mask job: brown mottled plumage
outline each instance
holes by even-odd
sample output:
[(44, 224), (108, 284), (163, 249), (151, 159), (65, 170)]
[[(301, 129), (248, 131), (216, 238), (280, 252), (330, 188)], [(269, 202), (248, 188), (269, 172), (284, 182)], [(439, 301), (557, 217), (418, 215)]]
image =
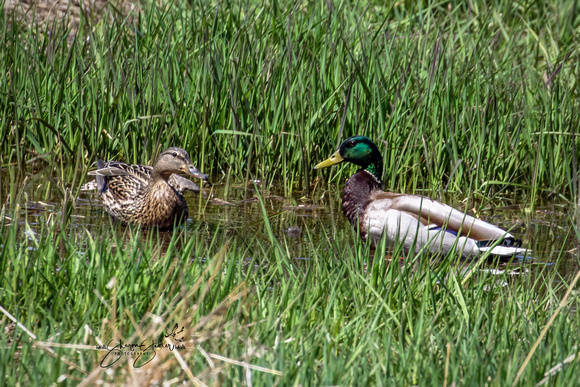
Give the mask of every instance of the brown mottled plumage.
[(188, 208), (183, 194), (185, 190), (199, 192), (199, 187), (191, 181), (175, 174), (182, 172), (207, 181), (209, 177), (202, 173), (193, 165), (187, 151), (177, 147), (171, 147), (161, 153), (154, 166), (132, 165), (114, 161), (106, 162), (102, 160), (98, 160), (98, 169), (88, 173), (96, 176), (96, 188), (94, 182), (85, 183), (84, 189), (97, 188), (106, 210), (112, 218), (126, 224), (132, 223), (139, 224), (144, 227), (156, 226), (162, 229), (168, 229), (188, 218)]

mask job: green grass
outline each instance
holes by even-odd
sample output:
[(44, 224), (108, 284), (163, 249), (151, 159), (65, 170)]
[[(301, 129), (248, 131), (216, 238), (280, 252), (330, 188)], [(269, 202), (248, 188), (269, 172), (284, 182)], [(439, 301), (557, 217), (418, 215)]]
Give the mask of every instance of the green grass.
[[(579, 378), (577, 346), (580, 329), (577, 287), (564, 299), (577, 267), (566, 252), (580, 240), (575, 221), (562, 215), (544, 235), (527, 219), (525, 239), (534, 251), (553, 249), (553, 265), (516, 265), (497, 275), (486, 270), (500, 267), (483, 261), (460, 263), (453, 254), (434, 262), (421, 254), (396, 264), (374, 256), (351, 229), (322, 221), (303, 229), (300, 254), (309, 260), (297, 260), (295, 241), (281, 233), (282, 216), (273, 217), (267, 201), (255, 204), (263, 213), (257, 225), (229, 227), (226, 219), (213, 228), (202, 222), (168, 234), (116, 228), (92, 211), (83, 215), (96, 218), (96, 227), (79, 221), (79, 188), (97, 157), (149, 164), (164, 147), (180, 145), (190, 152), (198, 167), (218, 183), (242, 182), (255, 190), (250, 181), (259, 178), (262, 197), (275, 190), (312, 198), (337, 213), (336, 191), (352, 168), (314, 172), (311, 167), (331, 154), (344, 137), (365, 133), (378, 143), (385, 159), (385, 189), (464, 199), (479, 211), (517, 198), (530, 214), (544, 200), (572, 203), (578, 199), (579, 48), (580, 18), (577, 1), (468, 3), (378, 2), (250, 2), (231, 4), (197, 1), (163, 7), (143, 3), (143, 12), (125, 19), (111, 9), (109, 17), (93, 23), (81, 18), (81, 33), (72, 40), (60, 24), (26, 28), (0, 13), (0, 139), (0, 271), (0, 305), (36, 336), (35, 340), (1, 313), (0, 364), (1, 384), (72, 384), (101, 381), (116, 384), (148, 380), (257, 385), (510, 385), (523, 369), (518, 385), (536, 385), (553, 366), (566, 363), (548, 382), (572, 386)], [(107, 373), (98, 367), (103, 354), (93, 348), (115, 338), (137, 343), (167, 334), (176, 323), (186, 328), (186, 348), (175, 353), (160, 349), (152, 364), (136, 370), (125, 357)]]
[[(574, 0), (553, 5), (549, 2), (521, 3), (499, 2), (490, 7), (481, 2), (433, 5), (397, 3), (386, 4), (337, 2), (332, 5), (285, 2), (233, 4), (194, 2), (188, 6), (176, 4), (166, 9), (145, 5), (142, 14), (123, 19), (110, 10), (110, 18), (86, 27), (70, 44), (65, 31), (57, 26), (24, 30), (7, 15), (0, 18), (2, 47), (0, 58), (6, 70), (0, 76), (2, 97), (0, 107), (1, 165), (22, 165), (36, 157), (53, 161), (81, 159), (83, 165), (99, 156), (134, 162), (151, 162), (163, 148), (178, 144), (188, 149), (203, 170), (217, 177), (228, 175), (236, 179), (256, 178), (269, 182), (285, 177), (287, 192), (296, 186), (307, 191), (314, 179), (311, 166), (334, 150), (341, 140), (353, 134), (366, 134), (383, 145), (387, 188), (408, 191), (426, 188), (456, 192), (469, 189), (489, 195), (503, 189), (516, 190), (534, 199), (539, 193), (576, 195), (579, 59), (577, 50), (580, 19)], [(338, 181), (333, 172), (328, 181)]]
[[(497, 275), (488, 270), (503, 267), (483, 261), (460, 263), (453, 254), (435, 262), (421, 255), (394, 264), (370, 253), (350, 228), (327, 232), (332, 239), (308, 237), (305, 244), (309, 252), (308, 261), (297, 260), (290, 239), (278, 235), (265, 216), (262, 226), (268, 237), (241, 230), (227, 235), (220, 227), (208, 235), (201, 224), (168, 234), (116, 228), (105, 222), (88, 232), (73, 223), (65, 225), (46, 211), (34, 219), (14, 216), (14, 222), (6, 222), (0, 231), (0, 261), (4, 274), (0, 302), (17, 320), (36, 335), (36, 341), (64, 344), (53, 349), (64, 361), (50, 355), (18, 328), (3, 337), (0, 364), (6, 385), (27, 381), (37, 383), (54, 382), (63, 375), (74, 385), (95, 371), (88, 380), (124, 383), (146, 376), (163, 380), (189, 380), (188, 374), (169, 350), (157, 349), (157, 360), (133, 375), (126, 356), (113, 366), (114, 374), (106, 374), (99, 365), (104, 354), (92, 350), (96, 345), (121, 338), (124, 342), (139, 343), (168, 333), (175, 324), (186, 327), (186, 348), (178, 351), (194, 377), (207, 385), (218, 381), (257, 385), (286, 384), (339, 385), (366, 384), (443, 385), (447, 368), (447, 384), (472, 385), (505, 385), (513, 382), (531, 348), (552, 315), (557, 315), (523, 373), (520, 385), (533, 385), (542, 379), (545, 372), (579, 350), (576, 346), (580, 323), (575, 313), (579, 298), (575, 290), (560, 312), (556, 310), (570, 284), (572, 272), (557, 270), (566, 264), (566, 254), (560, 252), (554, 265), (516, 265)], [(578, 379), (577, 359), (551, 379), (552, 383), (571, 385)], [(264, 368), (248, 372), (243, 366), (233, 365), (216, 356)], [(3, 316), (2, 328), (11, 322)], [(68, 361), (79, 369), (68, 368)]]

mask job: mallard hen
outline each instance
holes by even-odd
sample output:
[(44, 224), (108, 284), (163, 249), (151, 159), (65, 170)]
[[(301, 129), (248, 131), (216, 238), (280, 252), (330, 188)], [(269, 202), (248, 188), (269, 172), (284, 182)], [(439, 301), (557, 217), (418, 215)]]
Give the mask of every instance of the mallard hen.
[(184, 149), (177, 147), (171, 147), (162, 152), (159, 156), (153, 167), (144, 165), (121, 163), (123, 162), (98, 160), (98, 169), (88, 173), (96, 177), (96, 181), (85, 184), (81, 189), (86, 190), (96, 188), (107, 212), (114, 219), (124, 224), (139, 224), (144, 227), (156, 226), (162, 229), (169, 229), (187, 219), (188, 209), (183, 193), (187, 190), (194, 192), (200, 192), (199, 186), (176, 173), (184, 173), (203, 180), (208, 181), (208, 176), (200, 172), (193, 164), (188, 154)]

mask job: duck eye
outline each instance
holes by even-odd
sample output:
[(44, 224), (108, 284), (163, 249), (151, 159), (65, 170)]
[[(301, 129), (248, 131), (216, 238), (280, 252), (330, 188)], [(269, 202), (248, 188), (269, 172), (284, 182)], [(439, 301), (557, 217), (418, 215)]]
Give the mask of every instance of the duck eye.
[(173, 153), (173, 157), (177, 157), (177, 152), (173, 152), (172, 155)]
[(351, 141), (346, 145), (350, 148), (350, 147), (354, 147), (356, 144), (356, 142), (355, 141)]

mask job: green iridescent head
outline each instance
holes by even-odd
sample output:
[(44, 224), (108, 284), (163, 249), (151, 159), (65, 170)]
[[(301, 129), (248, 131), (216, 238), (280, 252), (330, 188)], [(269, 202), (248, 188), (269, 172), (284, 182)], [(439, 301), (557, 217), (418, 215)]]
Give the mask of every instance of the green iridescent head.
[(372, 173), (380, 180), (382, 173), (382, 157), (377, 147), (368, 137), (362, 136), (354, 136), (343, 141), (338, 150), (326, 160), (316, 165), (314, 168), (319, 169), (331, 166), (343, 162), (350, 162)]

